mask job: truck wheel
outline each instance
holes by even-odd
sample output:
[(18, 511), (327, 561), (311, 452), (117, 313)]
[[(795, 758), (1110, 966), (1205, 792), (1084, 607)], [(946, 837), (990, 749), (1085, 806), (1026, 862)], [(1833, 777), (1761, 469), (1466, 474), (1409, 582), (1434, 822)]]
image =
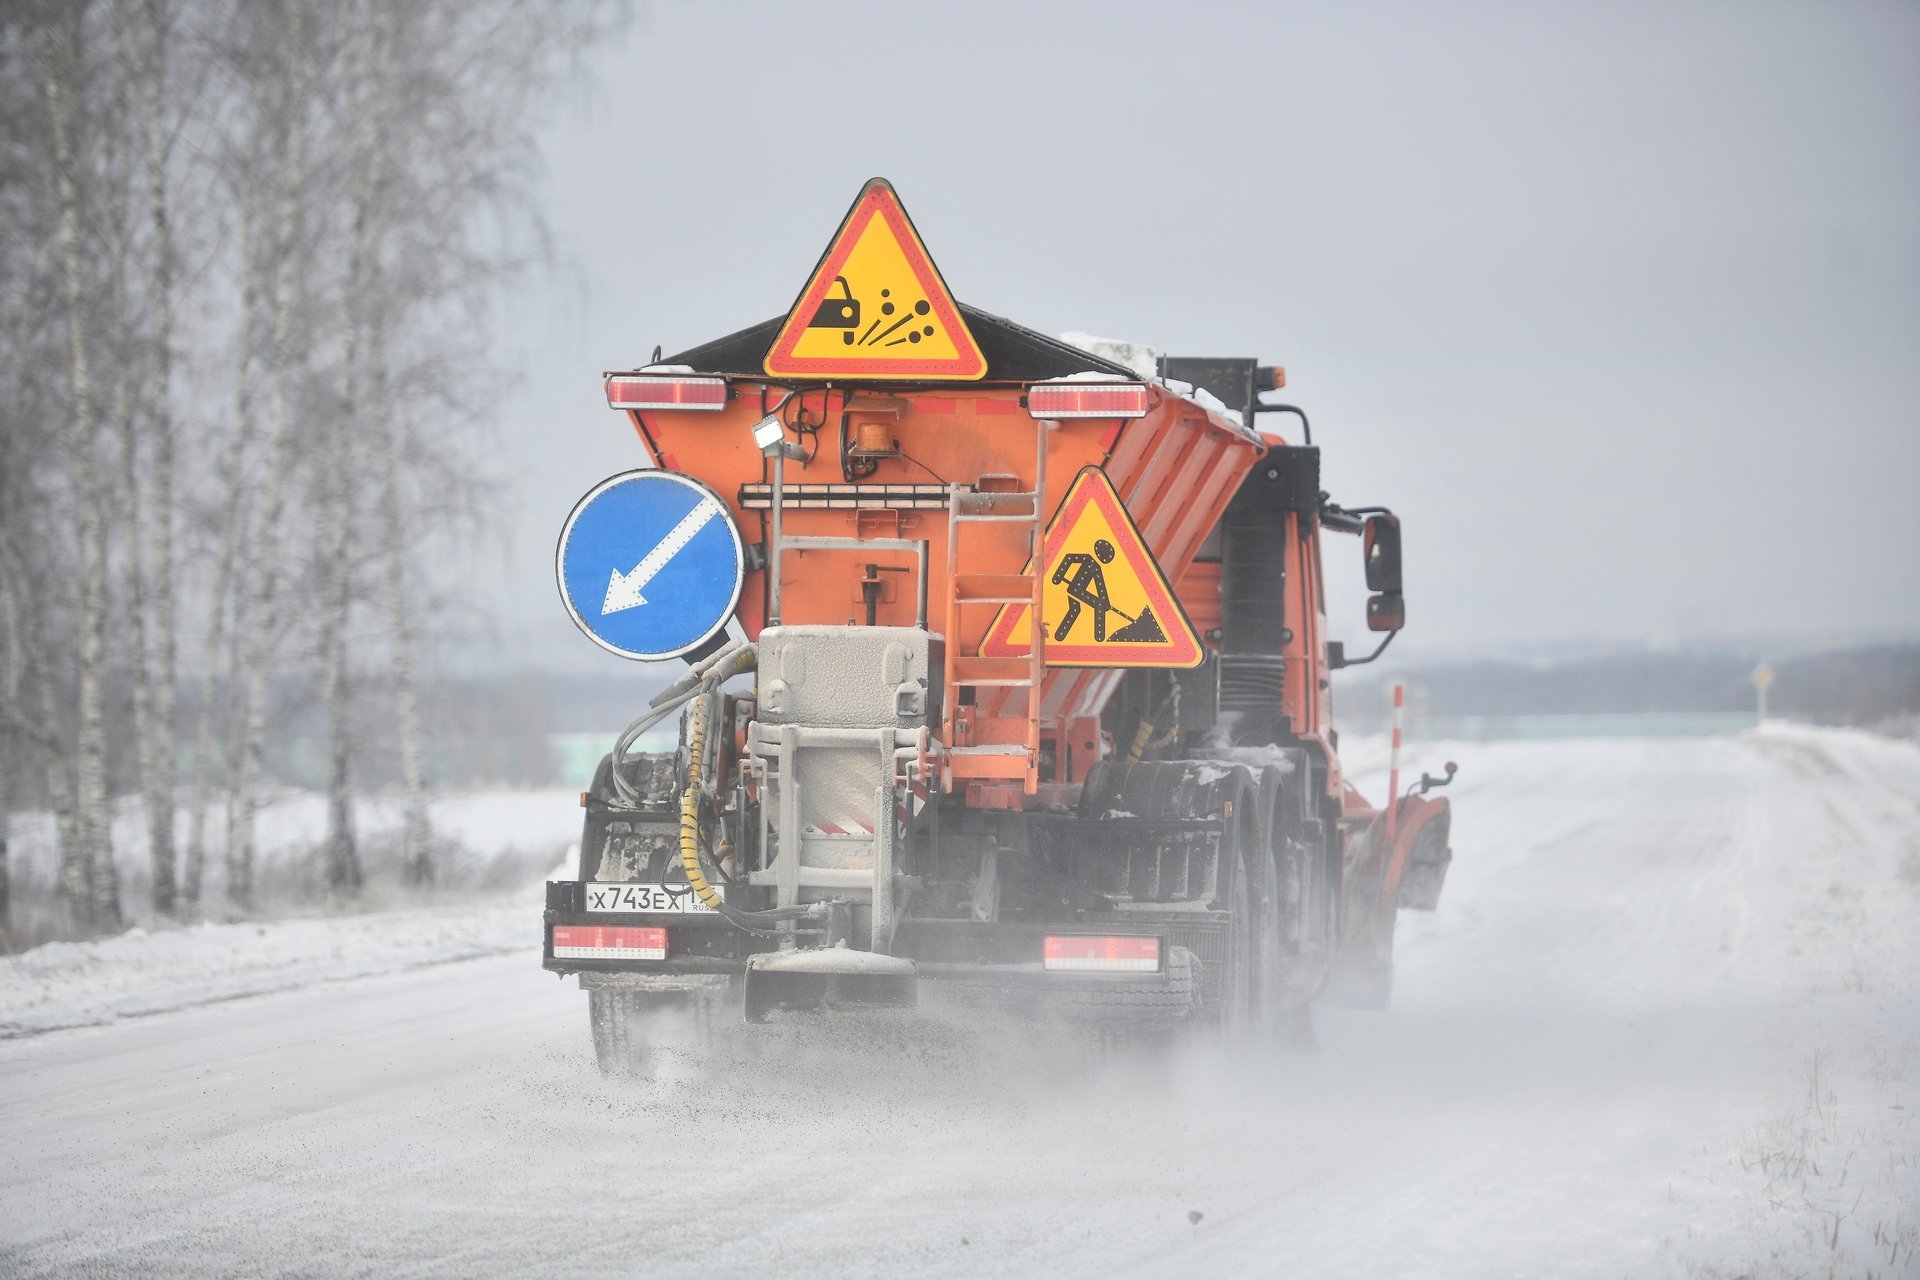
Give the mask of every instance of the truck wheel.
[(1271, 1027), (1278, 1043), (1288, 1049), (1316, 1048), (1312, 1017), (1312, 1001), (1325, 987), (1327, 970), (1326, 926), (1321, 922), (1325, 911), (1319, 866), (1324, 862), (1319, 849), (1282, 831), (1277, 834), (1272, 850), (1278, 913), (1273, 925), (1277, 941), (1276, 967), (1269, 972), (1264, 995)]
[(640, 1076), (653, 1075), (662, 1045), (702, 1051), (713, 1047), (734, 988), (724, 980), (714, 983), (666, 989), (612, 987), (589, 990), (589, 1020), (596, 1061), (602, 1074)]
[(1257, 897), (1249, 873), (1250, 846), (1258, 829), (1252, 818), (1254, 793), (1251, 788), (1238, 793), (1234, 805), (1235, 818), (1224, 837), (1221, 855), (1224, 884), (1218, 900), (1228, 918), (1222, 942), (1222, 971), (1218, 979), (1214, 1021), (1219, 1032), (1231, 1043), (1251, 1037), (1260, 1026), (1262, 1009), (1261, 956), (1271, 930), (1271, 912), (1259, 910), (1264, 898)]
[(634, 1007), (633, 997), (638, 993), (619, 990), (592, 990), (588, 992), (590, 1026), (596, 1061), (601, 1072), (607, 1075), (644, 1074), (647, 1043), (644, 1013)]

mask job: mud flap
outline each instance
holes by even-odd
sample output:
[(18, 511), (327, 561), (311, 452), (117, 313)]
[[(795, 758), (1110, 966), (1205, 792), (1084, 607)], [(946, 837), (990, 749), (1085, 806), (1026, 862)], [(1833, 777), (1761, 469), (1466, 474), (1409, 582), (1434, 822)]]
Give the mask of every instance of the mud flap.
[(745, 977), (744, 1012), (747, 1022), (762, 1023), (776, 1010), (811, 1011), (871, 1007), (910, 1008), (917, 1004), (917, 973), (912, 960), (843, 948), (822, 948), (757, 954), (749, 959)]
[(1425, 911), (1436, 910), (1452, 858), (1449, 842), (1451, 813), (1447, 800), (1430, 801), (1417, 798), (1404, 802), (1409, 811), (1406, 832), (1411, 838), (1403, 836), (1404, 852), (1397, 852), (1394, 861), (1401, 871), (1395, 900), (1400, 908)]

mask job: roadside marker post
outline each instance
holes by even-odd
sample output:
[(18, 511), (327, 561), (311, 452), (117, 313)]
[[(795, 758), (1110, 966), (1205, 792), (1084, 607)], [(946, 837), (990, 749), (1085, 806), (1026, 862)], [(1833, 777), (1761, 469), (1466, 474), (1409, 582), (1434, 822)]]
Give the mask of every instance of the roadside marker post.
[(1769, 665), (1763, 660), (1750, 673), (1749, 678), (1756, 692), (1756, 725), (1764, 725), (1768, 718), (1768, 691), (1776, 676)]
[(1399, 788), (1404, 700), (1404, 684), (1398, 682), (1393, 686), (1390, 759), (1390, 776), (1385, 824), (1387, 846), (1391, 848), (1395, 835)]

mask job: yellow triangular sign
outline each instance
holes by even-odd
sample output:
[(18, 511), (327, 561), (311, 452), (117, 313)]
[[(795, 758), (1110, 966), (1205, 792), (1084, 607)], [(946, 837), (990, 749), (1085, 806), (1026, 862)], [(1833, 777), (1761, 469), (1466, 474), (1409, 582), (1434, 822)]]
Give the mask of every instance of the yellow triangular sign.
[(933, 380), (979, 380), (986, 372), (986, 361), (893, 189), (883, 178), (868, 181), (770, 346), (763, 368), (773, 376), (845, 379)]
[[(1135, 667), (1192, 668), (1201, 662), (1205, 654), (1191, 623), (1104, 471), (1093, 465), (1082, 469), (1047, 527), (1042, 607), (1046, 665), (1065, 667)], [(1003, 606), (979, 649), (982, 657), (1025, 657), (1032, 640), (1026, 604)]]

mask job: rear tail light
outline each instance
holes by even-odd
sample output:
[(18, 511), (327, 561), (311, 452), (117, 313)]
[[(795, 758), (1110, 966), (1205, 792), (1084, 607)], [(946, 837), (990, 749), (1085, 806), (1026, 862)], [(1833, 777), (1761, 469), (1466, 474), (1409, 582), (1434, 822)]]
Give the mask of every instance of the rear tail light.
[(606, 377), (606, 391), (610, 407), (620, 410), (687, 410), (712, 411), (724, 408), (729, 397), (725, 378), (671, 374), (613, 374)]
[(661, 928), (554, 925), (552, 932), (552, 953), (555, 958), (587, 959), (665, 960), (667, 952), (667, 929)]
[(1044, 940), (1043, 967), (1048, 971), (1119, 972), (1152, 972), (1160, 969), (1160, 938), (1135, 936), (1046, 936)]
[(1028, 412), (1035, 419), (1111, 418), (1140, 418), (1148, 412), (1148, 388), (1144, 383), (1064, 380), (1032, 385), (1027, 392)]

